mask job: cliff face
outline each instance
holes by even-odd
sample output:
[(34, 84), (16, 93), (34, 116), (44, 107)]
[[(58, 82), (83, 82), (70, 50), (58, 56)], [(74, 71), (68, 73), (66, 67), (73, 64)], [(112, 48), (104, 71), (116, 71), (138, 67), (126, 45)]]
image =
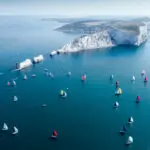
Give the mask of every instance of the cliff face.
[(146, 24), (142, 24), (139, 26), (134, 26), (134, 28), (132, 28), (129, 30), (125, 29), (127, 28), (123, 29), (117, 29), (119, 28), (115, 29), (116, 28), (111, 29), (108, 31), (110, 36), (111, 36), (111, 38), (117, 46), (118, 45), (130, 45), (139, 46), (148, 39), (148, 33), (147, 26)]
[(65, 45), (60, 49), (57, 51), (62, 52), (74, 52), (84, 50), (102, 48), (106, 48), (121, 45), (130, 45), (139, 46), (148, 39), (148, 34), (147, 25), (143, 23), (139, 25), (133, 25), (133, 24), (129, 26), (129, 24), (124, 26), (120, 26), (122, 27), (120, 29), (118, 24), (116, 28), (116, 26), (114, 26), (106, 30), (92, 34), (82, 36), (76, 39), (70, 43)]
[(139, 46), (140, 45), (148, 39), (148, 29), (147, 25), (143, 26), (140, 26), (139, 29), (140, 32), (138, 36), (137, 37), (135, 45)]
[(57, 51), (61, 52), (74, 52), (82, 50), (94, 49), (99, 48), (105, 48), (115, 46), (112, 42), (112, 41), (107, 31), (102, 31), (104, 32), (100, 32), (93, 34), (81, 36), (82, 37), (77, 38), (72, 42), (63, 46), (62, 48)]

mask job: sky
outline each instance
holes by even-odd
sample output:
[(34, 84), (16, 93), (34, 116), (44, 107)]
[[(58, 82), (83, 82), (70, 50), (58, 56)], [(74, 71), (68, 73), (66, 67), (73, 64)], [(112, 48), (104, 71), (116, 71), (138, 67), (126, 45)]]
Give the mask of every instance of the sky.
[(125, 16), (150, 16), (150, 0), (0, 0), (0, 15), (48, 15), (53, 17), (58, 16), (76, 17), (91, 16), (120, 16), (124, 15)]

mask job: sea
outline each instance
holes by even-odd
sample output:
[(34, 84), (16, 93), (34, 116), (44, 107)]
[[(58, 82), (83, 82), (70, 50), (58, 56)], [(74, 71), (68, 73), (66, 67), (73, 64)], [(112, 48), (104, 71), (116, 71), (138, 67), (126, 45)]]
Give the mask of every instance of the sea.
[[(0, 16), (0, 105), (0, 126), (2, 129), (4, 121), (8, 125), (9, 130), (5, 132), (0, 132), (0, 149), (4, 150), (48, 150), (52, 149), (59, 150), (144, 150), (150, 150), (150, 83), (144, 84), (144, 76), (140, 76), (143, 68), (146, 72), (146, 76), (150, 77), (150, 40), (139, 47), (124, 46), (108, 49), (99, 49), (65, 55), (57, 55), (52, 58), (49, 55), (51, 51), (59, 48), (80, 35), (74, 34), (67, 34), (56, 31), (54, 29), (64, 24), (48, 20), (43, 20), (42, 17), (34, 16)], [(20, 71), (14, 71), (16, 62), (21, 62), (27, 58), (31, 59), (40, 54), (44, 55), (44, 62), (34, 65), (27, 69)], [(131, 126), (127, 125), (127, 133), (123, 136), (118, 133), (131, 115), (135, 121)], [(115, 83), (118, 79), (119, 85), (123, 92), (121, 96), (117, 97), (114, 95), (116, 88)], [(132, 136), (134, 141), (132, 145), (128, 146), (124, 145), (129, 135)], [(65, 90), (68, 96), (63, 100), (59, 95), (60, 90)], [(51, 135), (55, 129), (59, 135), (56, 140), (51, 140)], [(7, 81), (15, 80), (17, 84), (16, 87), (7, 86)], [(19, 132), (16, 136), (12, 136), (14, 125), (18, 128)], [(54, 73), (54, 78), (48, 77), (44, 70), (48, 68), (48, 72)], [(134, 103), (138, 94), (142, 98), (139, 104)], [(86, 74), (87, 78), (85, 82), (81, 82), (81, 78), (82, 74)], [(112, 108), (116, 100), (120, 105), (118, 109)], [(110, 81), (110, 74), (114, 74), (114, 80)], [(16, 94), (18, 101), (14, 103), (13, 98)], [(29, 79), (22, 80), (25, 73)], [(134, 74), (136, 81), (130, 82)], [(73, 74), (69, 77), (66, 75), (69, 71)], [(36, 74), (36, 78), (32, 78), (32, 74)], [(43, 103), (48, 106), (42, 107)]]

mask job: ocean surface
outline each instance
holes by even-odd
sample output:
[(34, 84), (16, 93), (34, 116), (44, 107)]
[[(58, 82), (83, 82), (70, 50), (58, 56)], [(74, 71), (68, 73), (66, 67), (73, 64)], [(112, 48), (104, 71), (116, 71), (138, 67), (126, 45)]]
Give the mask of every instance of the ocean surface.
[[(62, 24), (50, 21), (44, 21), (39, 17), (16, 17), (0, 16), (0, 72), (5, 74), (0, 76), (0, 127), (2, 128), (4, 122), (8, 123), (9, 131), (0, 133), (0, 149), (11, 150), (48, 150), (48, 149), (63, 150), (124, 150), (128, 149), (133, 150), (150, 150), (150, 83), (144, 84), (141, 74), (142, 69), (146, 69), (146, 75), (150, 77), (150, 41), (137, 48), (131, 47), (120, 47), (109, 49), (102, 49), (65, 55), (57, 55), (50, 59), (49, 52), (60, 47), (73, 39), (78, 35), (65, 34), (53, 30)], [(15, 67), (15, 63), (22, 61), (27, 58), (32, 58), (39, 54), (43, 54), (45, 58), (44, 62), (33, 66), (30, 68), (20, 72), (11, 72)], [(127, 128), (128, 132), (125, 136), (121, 136), (119, 132), (121, 128), (127, 121), (130, 116), (134, 118), (135, 122)], [(123, 93), (119, 98), (114, 96), (116, 80), (119, 80)], [(59, 98), (59, 90), (69, 88), (68, 95), (66, 99)], [(134, 143), (128, 147), (124, 145), (129, 135), (134, 138)], [(5, 84), (12, 79), (16, 79), (17, 87), (9, 87)], [(53, 79), (44, 74), (44, 69), (46, 68), (55, 75)], [(58, 140), (52, 140), (50, 138), (54, 129), (58, 132)], [(15, 136), (11, 136), (13, 125), (19, 129), (19, 134)], [(81, 81), (81, 75), (86, 72), (87, 79), (84, 85)], [(141, 96), (141, 104), (136, 104), (135, 102), (137, 94)], [(113, 109), (113, 105), (116, 100), (120, 103), (119, 109)], [(13, 95), (18, 96), (18, 102), (13, 102)], [(110, 74), (114, 74), (114, 82), (109, 80)], [(22, 76), (27, 73), (28, 80), (24, 81)], [(70, 78), (66, 75), (69, 70), (73, 73)], [(136, 79), (134, 83), (131, 82), (132, 75), (135, 75)], [(47, 104), (47, 107), (41, 108), (42, 104)], [(32, 74), (37, 74), (36, 78), (31, 77)]]

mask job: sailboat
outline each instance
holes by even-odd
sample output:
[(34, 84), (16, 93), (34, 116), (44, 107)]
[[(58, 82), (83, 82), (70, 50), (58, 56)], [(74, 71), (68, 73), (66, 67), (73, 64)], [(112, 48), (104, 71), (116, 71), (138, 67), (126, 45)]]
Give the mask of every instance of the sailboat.
[(16, 83), (15, 80), (12, 81), (14, 87), (15, 85), (16, 87)]
[(133, 118), (131, 116), (128, 120), (128, 123), (131, 124), (134, 122)]
[(133, 143), (133, 137), (129, 136), (126, 142), (126, 145), (129, 145)]
[(127, 131), (127, 129), (125, 125), (124, 125), (120, 131), (120, 134), (124, 135)]
[(16, 96), (14, 96), (14, 100), (12, 101), (16, 101), (14, 102), (18, 101), (18, 97)]
[(135, 76), (132, 76), (132, 81), (135, 81)]
[(114, 76), (113, 73), (110, 77), (110, 80), (113, 80)]
[(2, 131), (7, 131), (8, 129), (8, 127), (6, 123), (4, 123), (3, 126)]
[(115, 93), (115, 95), (121, 95), (122, 93), (121, 87), (120, 89), (119, 87)]
[(67, 97), (67, 93), (63, 90), (60, 91), (60, 95), (62, 98), (66, 98)]
[(8, 80), (7, 85), (8, 86), (12, 85), (11, 84)]
[(69, 73), (66, 75), (71, 76), (71, 72), (67, 72)]
[(119, 103), (116, 101), (114, 104), (114, 108), (118, 108), (119, 107)]
[(145, 70), (142, 70), (141, 75), (145, 75), (146, 71), (145, 73)]
[(52, 139), (56, 139), (57, 137), (57, 132), (55, 131), (53, 131), (53, 133), (51, 137)]
[(19, 133), (18, 129), (14, 126), (13, 128), (14, 132), (11, 134), (15, 135)]
[(27, 80), (27, 75), (25, 74), (23, 79), (26, 80)]
[(54, 76), (50, 71), (49, 75), (52, 79)]

